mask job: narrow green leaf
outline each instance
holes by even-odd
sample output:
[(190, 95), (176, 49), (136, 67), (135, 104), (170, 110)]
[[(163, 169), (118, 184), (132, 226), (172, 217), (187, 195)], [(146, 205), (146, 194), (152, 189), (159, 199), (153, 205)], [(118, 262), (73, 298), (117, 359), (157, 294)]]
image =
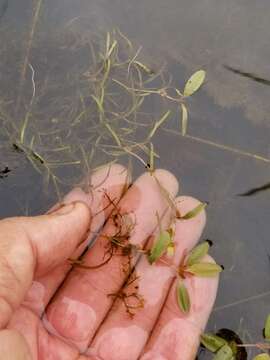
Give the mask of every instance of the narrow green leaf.
[(98, 110), (103, 114), (104, 114), (104, 110), (103, 105), (100, 100), (101, 99), (98, 99), (95, 95), (91, 95), (92, 99), (93, 98), (97, 105), (98, 106)]
[(153, 173), (155, 169), (154, 166), (154, 148), (152, 143), (150, 143), (150, 151), (149, 166), (150, 173)]
[(196, 276), (203, 277), (214, 277), (223, 270), (222, 267), (217, 264), (213, 263), (209, 263), (205, 262), (206, 263), (196, 263), (186, 268), (186, 272), (190, 273)]
[(168, 247), (171, 242), (171, 237), (168, 231), (161, 231), (157, 239), (151, 249), (149, 254), (148, 259), (150, 263), (151, 264), (155, 262), (157, 260), (166, 252)]
[(187, 220), (193, 218), (199, 214), (207, 205), (207, 203), (201, 203), (198, 205), (193, 209), (184, 215), (179, 219), (182, 219)]
[(233, 360), (236, 358), (234, 358), (232, 350), (229, 345), (223, 345), (218, 351), (214, 357), (213, 360)]
[(116, 133), (109, 124), (110, 123), (105, 123), (106, 128), (108, 129), (115, 141), (116, 141), (117, 145), (121, 147), (122, 145), (120, 140)]
[(115, 40), (114, 40), (109, 50), (108, 49), (107, 58), (109, 58), (117, 45), (117, 41)]
[(176, 88), (173, 90), (175, 90), (178, 96), (182, 98), (183, 96), (183, 95), (180, 91), (180, 90)]
[(208, 252), (210, 247), (209, 243), (206, 241), (196, 246), (190, 253), (187, 258), (186, 264), (189, 266), (199, 262)]
[(214, 334), (209, 333), (205, 333), (201, 335), (200, 340), (202, 344), (205, 348), (214, 353), (218, 351), (221, 347), (227, 344), (228, 345), (227, 341), (224, 339)]
[(153, 127), (148, 136), (148, 139), (151, 139), (159, 127), (166, 121), (169, 116), (171, 112), (170, 110), (166, 112), (161, 118), (161, 119), (156, 122)]
[(196, 72), (188, 79), (188, 80), (185, 85), (183, 94), (184, 94), (185, 97), (187, 97), (191, 95), (197, 91), (200, 88), (204, 81), (206, 74), (204, 70), (200, 70)]
[(24, 141), (25, 133), (28, 123), (29, 119), (29, 115), (27, 114), (24, 120), (20, 133), (20, 141), (23, 145)]
[(253, 360), (270, 360), (270, 356), (266, 353), (262, 353), (264, 354), (260, 354), (254, 357)]
[(183, 282), (179, 282), (177, 289), (177, 300), (180, 310), (184, 313), (188, 313), (190, 309), (190, 299), (187, 288), (185, 286)]
[(138, 61), (134, 61), (133, 64), (135, 64), (144, 71), (148, 74), (152, 74), (154, 73), (153, 70), (152, 70), (144, 64)]
[(182, 115), (182, 117), (181, 122), (182, 126), (181, 130), (182, 136), (185, 136), (187, 131), (188, 115), (188, 112), (186, 107), (185, 104), (181, 103)]
[(267, 317), (265, 324), (264, 333), (264, 337), (268, 340), (270, 340), (270, 313)]

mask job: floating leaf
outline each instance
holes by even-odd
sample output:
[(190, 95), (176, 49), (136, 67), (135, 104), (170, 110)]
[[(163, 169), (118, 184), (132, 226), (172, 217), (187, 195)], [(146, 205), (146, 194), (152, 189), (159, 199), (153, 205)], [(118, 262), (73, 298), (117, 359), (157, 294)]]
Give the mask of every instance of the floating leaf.
[(186, 107), (185, 104), (181, 103), (182, 114), (181, 123), (181, 130), (182, 136), (185, 136), (187, 131), (188, 116), (188, 112)]
[(196, 276), (203, 277), (213, 277), (217, 275), (223, 270), (221, 266), (217, 264), (213, 263), (209, 263), (205, 262), (206, 263), (196, 263), (190, 266), (186, 267), (185, 271), (192, 274)]
[(232, 350), (230, 346), (226, 344), (227, 345), (223, 345), (218, 351), (214, 357), (213, 360), (232, 360), (236, 359), (234, 358)]
[(201, 335), (200, 339), (201, 343), (205, 348), (214, 353), (218, 351), (220, 348), (226, 344), (227, 344), (227, 341), (224, 339), (214, 334), (209, 333), (205, 333)]
[(186, 220), (191, 219), (198, 215), (207, 205), (207, 203), (201, 203), (198, 205), (193, 209), (184, 215), (179, 218), (182, 219)]
[(150, 264), (154, 263), (157, 260), (166, 252), (168, 247), (171, 242), (171, 237), (168, 231), (161, 231), (156, 241), (150, 251), (150, 253), (148, 257)]
[(210, 247), (209, 242), (206, 241), (196, 246), (190, 253), (187, 258), (186, 264), (189, 266), (199, 262), (208, 252)]
[(260, 354), (254, 357), (253, 360), (270, 360), (270, 356), (268, 354), (264, 353), (262, 354)]
[(200, 88), (204, 81), (206, 74), (204, 70), (200, 70), (196, 72), (190, 77), (185, 85), (184, 90), (184, 96), (187, 97), (191, 95), (197, 91)]
[(183, 282), (179, 282), (177, 289), (177, 300), (180, 310), (184, 313), (188, 313), (190, 309), (190, 300), (188, 292)]
[(270, 340), (270, 313), (267, 317), (265, 324), (264, 333), (264, 337), (268, 340)]

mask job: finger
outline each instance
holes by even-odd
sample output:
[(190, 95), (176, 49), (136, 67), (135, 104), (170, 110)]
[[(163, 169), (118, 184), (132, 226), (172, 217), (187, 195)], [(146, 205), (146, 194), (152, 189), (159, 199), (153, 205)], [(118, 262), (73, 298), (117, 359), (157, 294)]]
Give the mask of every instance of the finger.
[[(139, 278), (124, 290), (128, 294), (138, 294), (144, 299), (144, 308), (138, 309), (131, 320), (123, 300), (118, 300), (111, 310), (109, 315), (98, 331), (92, 344), (89, 353), (103, 358), (112, 360), (137, 359), (141, 353), (157, 319), (176, 274), (174, 269), (159, 261), (151, 266), (145, 256), (143, 256), (136, 267), (136, 274)], [(185, 252), (190, 251), (199, 239), (206, 221), (205, 211), (203, 211), (194, 218), (187, 221), (177, 221), (175, 228), (175, 234), (174, 238), (175, 248), (175, 254), (172, 262), (176, 267), (180, 262)], [(176, 201), (179, 210), (181, 214), (185, 214), (200, 203), (193, 198), (185, 197), (179, 197)], [(136, 305), (136, 298), (133, 296), (128, 300)], [(168, 228), (163, 226), (164, 229)]]
[[(14, 314), (8, 325), (9, 333), (20, 333), (28, 347), (31, 357), (26, 359), (40, 360), (55, 359), (78, 360), (79, 356), (78, 351), (64, 343), (59, 338), (51, 336), (44, 328), (40, 318), (30, 310), (23, 307), (20, 307)], [(11, 344), (10, 340), (6, 345), (7, 352), (13, 353), (21, 348), (15, 348), (16, 344)], [(0, 330), (0, 349), (1, 347), (1, 332)], [(9, 359), (9, 357), (4, 357), (4, 359)]]
[[(176, 298), (176, 294), (177, 280), (175, 280), (173, 285), (170, 290), (168, 298), (145, 350), (141, 360), (194, 360), (200, 341), (200, 336), (206, 325), (216, 297), (218, 282), (218, 277), (214, 278), (206, 278), (192, 277), (184, 280), (186, 286), (188, 290), (191, 301), (191, 309), (187, 315), (183, 314), (179, 309)], [(208, 255), (204, 260), (208, 262), (213, 261)]]
[(14, 330), (3, 330), (1, 331), (0, 332), (0, 352), (2, 359), (15, 360), (31, 360), (32, 358), (30, 354), (30, 350), (27, 345), (22, 335), (18, 332)]
[[(89, 192), (84, 192), (81, 188), (76, 188), (69, 193), (65, 198), (63, 202), (68, 204), (74, 201), (80, 201), (85, 203), (91, 211), (92, 215), (92, 219), (89, 230), (89, 234), (85, 236), (85, 241), (69, 256), (75, 259), (82, 253), (85, 248), (94, 238), (98, 230), (104, 223), (107, 217), (112, 210), (112, 206), (105, 195), (106, 194), (113, 199), (117, 203), (121, 197), (123, 192), (130, 182), (130, 175), (124, 167), (118, 164), (108, 166), (104, 167), (94, 173), (90, 179)], [(52, 296), (63, 281), (66, 275), (71, 270), (71, 266), (67, 261), (58, 266), (44, 276), (36, 278), (35, 279), (24, 301), (24, 305), (39, 315), (43, 313)], [(48, 212), (50, 213), (59, 206), (59, 204)]]
[(7, 219), (0, 221), (0, 328), (4, 327), (8, 321), (13, 311), (19, 306), (31, 284), (35, 274), (40, 275), (44, 274), (48, 269), (52, 269), (65, 260), (70, 256), (72, 252), (80, 242), (88, 229), (90, 220), (90, 213), (88, 208), (82, 203), (73, 203), (61, 208), (53, 214), (34, 217), (25, 217)]
[[(107, 295), (118, 293), (129, 273), (124, 271), (122, 266), (129, 262), (131, 268), (137, 257), (121, 256), (116, 253), (105, 265), (97, 269), (87, 270), (77, 269), (72, 272), (64, 286), (49, 308), (45, 321), (50, 330), (62, 337), (67, 341), (73, 342), (81, 351), (85, 350), (113, 303), (113, 297)], [(119, 204), (118, 211), (124, 219), (128, 220), (132, 219), (132, 228), (128, 234), (122, 234), (130, 244), (143, 246), (157, 225), (155, 211), (162, 215), (168, 207), (166, 199), (161, 195), (159, 187), (154, 177), (147, 173), (138, 179), (125, 195)], [(112, 244), (110, 236), (118, 231), (112, 216), (109, 222), (93, 248), (84, 258), (85, 264), (89, 266), (93, 266), (102, 262), (108, 245)], [(163, 170), (157, 170), (156, 176), (173, 198), (178, 191), (178, 184), (173, 175)]]

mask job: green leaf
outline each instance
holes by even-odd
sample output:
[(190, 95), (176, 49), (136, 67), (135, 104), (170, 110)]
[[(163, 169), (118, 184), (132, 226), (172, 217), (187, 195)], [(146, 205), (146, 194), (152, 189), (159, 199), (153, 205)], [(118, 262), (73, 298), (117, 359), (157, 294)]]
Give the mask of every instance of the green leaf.
[(206, 241), (196, 246), (190, 253), (187, 258), (186, 264), (189, 266), (199, 262), (208, 252), (210, 247), (209, 243)]
[(145, 72), (148, 74), (153, 74), (154, 72), (154, 71), (144, 64), (138, 61), (133, 61), (133, 64), (135, 64)]
[(270, 356), (268, 354), (264, 353), (262, 354), (260, 354), (254, 357), (253, 360), (270, 360)]
[(264, 333), (264, 337), (268, 340), (270, 340), (270, 313), (267, 317), (265, 324)]
[(193, 209), (184, 215), (179, 218), (182, 219), (186, 220), (191, 219), (198, 215), (207, 205), (207, 203), (201, 203), (198, 205)]
[(175, 252), (175, 248), (174, 243), (170, 243), (168, 247), (167, 248), (167, 256), (169, 257), (173, 257)]
[(187, 131), (188, 116), (188, 112), (186, 107), (185, 104), (181, 103), (182, 114), (181, 125), (182, 128), (181, 129), (182, 136), (185, 136)]
[(214, 357), (213, 360), (232, 360), (236, 359), (234, 358), (232, 350), (229, 345), (225, 344), (227, 345), (223, 345), (218, 351)]
[(180, 310), (184, 313), (188, 313), (190, 309), (190, 298), (187, 289), (184, 284), (183, 282), (179, 282), (177, 289), (177, 300)]
[(151, 264), (155, 262), (157, 260), (166, 252), (168, 247), (172, 241), (171, 240), (171, 236), (169, 232), (167, 231), (161, 231), (156, 241), (152, 247), (149, 254), (148, 259), (150, 263)]
[(196, 276), (203, 277), (213, 277), (217, 275), (223, 270), (221, 266), (215, 263), (209, 263), (205, 262), (203, 263), (196, 263), (190, 266), (187, 266), (185, 270), (187, 272), (192, 274)]
[(153, 127), (148, 136), (149, 141), (152, 137), (153, 137), (157, 130), (167, 119), (171, 113), (170, 109), (169, 111), (168, 111), (157, 121), (155, 123)]
[(154, 171), (154, 148), (152, 143), (150, 143), (150, 152), (149, 167), (150, 173), (153, 173)]
[(196, 72), (188, 79), (188, 80), (185, 85), (183, 94), (184, 94), (185, 97), (187, 97), (191, 95), (197, 91), (200, 88), (204, 81), (206, 74), (204, 70), (200, 70)]
[(205, 333), (201, 335), (200, 340), (202, 344), (205, 348), (214, 353), (218, 351), (221, 347), (227, 344), (228, 344), (226, 340), (214, 334), (209, 333)]

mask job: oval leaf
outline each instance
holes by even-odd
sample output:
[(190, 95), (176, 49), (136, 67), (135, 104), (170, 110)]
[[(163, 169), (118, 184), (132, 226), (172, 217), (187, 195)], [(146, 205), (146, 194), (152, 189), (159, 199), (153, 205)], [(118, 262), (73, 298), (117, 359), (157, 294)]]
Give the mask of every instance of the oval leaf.
[(198, 215), (207, 205), (207, 203), (201, 203), (198, 205), (193, 209), (184, 215), (179, 218), (182, 219), (186, 220), (191, 219)]
[(208, 252), (210, 247), (209, 242), (205, 241), (194, 248), (190, 253), (187, 258), (186, 264), (189, 266), (199, 262)]
[(268, 354), (264, 353), (262, 354), (260, 354), (254, 357), (253, 360), (270, 360), (270, 356)]
[(181, 126), (181, 130), (182, 136), (185, 136), (187, 131), (188, 116), (188, 112), (186, 107), (185, 104), (182, 103), (181, 105), (182, 113)]
[(152, 247), (149, 254), (148, 259), (150, 263), (151, 264), (155, 262), (157, 260), (166, 252), (168, 247), (171, 243), (172, 242), (171, 239), (170, 233), (167, 231), (162, 231), (159, 235), (156, 241)]
[(186, 267), (185, 271), (192, 274), (196, 276), (203, 277), (213, 277), (217, 275), (223, 270), (222, 267), (217, 264), (213, 263), (209, 263), (205, 262), (206, 263), (196, 263), (190, 266)]
[(184, 313), (188, 313), (190, 309), (190, 300), (188, 292), (183, 282), (179, 282), (177, 289), (177, 300), (180, 310)]
[(218, 351), (214, 357), (213, 360), (233, 360), (234, 358), (232, 350), (229, 345), (225, 344), (227, 345), (223, 345)]
[(267, 317), (265, 324), (264, 333), (264, 337), (268, 340), (270, 340), (270, 313)]
[(205, 348), (214, 353), (218, 351), (221, 347), (227, 344), (228, 345), (227, 341), (224, 339), (214, 334), (208, 333), (204, 333), (206, 334), (202, 334), (200, 338), (201, 343)]
[(200, 70), (196, 72), (190, 77), (185, 85), (184, 90), (184, 96), (187, 97), (191, 95), (197, 91), (201, 86), (203, 83), (205, 79), (206, 74), (204, 70)]

